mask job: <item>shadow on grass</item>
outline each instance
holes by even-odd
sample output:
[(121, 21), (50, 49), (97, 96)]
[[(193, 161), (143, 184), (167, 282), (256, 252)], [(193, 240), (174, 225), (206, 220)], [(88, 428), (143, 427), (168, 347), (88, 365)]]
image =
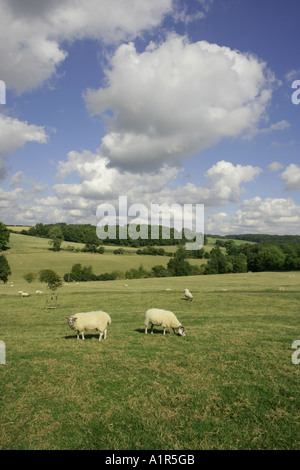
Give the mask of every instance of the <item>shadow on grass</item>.
[[(90, 340), (95, 338), (95, 339), (99, 340), (99, 334), (85, 334), (84, 336), (85, 340)], [(64, 336), (64, 339), (69, 340), (73, 340), (77, 341), (77, 336), (76, 334), (74, 335), (70, 335)], [(82, 338), (80, 334), (80, 337), (78, 341), (82, 341)], [(102, 338), (102, 341), (104, 341), (104, 338)]]
[[(153, 332), (154, 336), (156, 334), (163, 335), (163, 329), (157, 329), (153, 328)], [(138, 328), (134, 330), (140, 334), (144, 334), (145, 336), (145, 329), (140, 328)], [(173, 333), (173, 331), (170, 331), (166, 330), (166, 335), (169, 334)], [(151, 333), (149, 327), (148, 329), (148, 334), (146, 335), (150, 335)], [(177, 332), (176, 335), (180, 336)]]

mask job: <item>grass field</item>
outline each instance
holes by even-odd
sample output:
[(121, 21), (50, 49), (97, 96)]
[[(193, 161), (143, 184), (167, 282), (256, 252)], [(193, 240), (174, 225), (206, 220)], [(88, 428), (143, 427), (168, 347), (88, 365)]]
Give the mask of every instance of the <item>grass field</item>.
[[(90, 255), (82, 253), (53, 253), (48, 251), (47, 241), (13, 234), (10, 250), (5, 253), (11, 266), (13, 285), (0, 285), (0, 339), (6, 342), (6, 365), (0, 365), (0, 449), (9, 449), (191, 450), (202, 449), (300, 449), (300, 399), (299, 390), (300, 366), (292, 363), (292, 342), (300, 338), (300, 272), (239, 274), (81, 283), (66, 285), (58, 290), (58, 307), (54, 310), (45, 309), (45, 296), (34, 294), (36, 288), (45, 287), (37, 282), (28, 285), (21, 276), (27, 272), (49, 267), (60, 273), (65, 272), (75, 263), (92, 264), (92, 258), (100, 259), (94, 272), (99, 273), (102, 261), (104, 271), (112, 271), (111, 262), (141, 264), (141, 255)], [(99, 342), (97, 335), (87, 334), (85, 341), (77, 341), (75, 332), (69, 329), (65, 317), (71, 314), (94, 309), (104, 309), (113, 317), (107, 340)], [(144, 335), (144, 313), (151, 305), (174, 311), (187, 330), (187, 336), (183, 338), (170, 332), (163, 337), (160, 328), (155, 328), (153, 335)], [(187, 286), (194, 295), (194, 303), (184, 300), (183, 291)], [(161, 264), (161, 257), (145, 256), (143, 262), (153, 264)], [(28, 298), (20, 298), (16, 292), (27, 289), (33, 294)]]
[[(149, 270), (155, 265), (162, 265), (166, 267), (170, 257), (164, 256), (135, 255), (136, 249), (130, 248), (126, 248), (126, 253), (121, 255), (116, 255), (112, 252), (118, 247), (114, 246), (105, 246), (105, 254), (86, 253), (82, 252), (75, 253), (67, 251), (54, 252), (49, 249), (49, 244), (47, 239), (11, 233), (10, 236), (10, 249), (5, 252), (5, 255), (11, 268), (12, 274), (8, 282), (14, 284), (14, 291), (25, 290), (30, 293), (44, 286), (35, 284), (29, 285), (22, 277), (29, 272), (37, 273), (43, 269), (53, 269), (61, 276), (71, 271), (72, 266), (76, 263), (80, 263), (83, 266), (92, 266), (94, 274), (100, 274), (117, 270), (123, 272), (132, 268), (137, 268), (142, 264), (145, 269)], [(65, 248), (69, 245), (83, 249), (84, 244), (65, 242), (64, 241), (61, 248)], [(190, 259), (190, 264), (200, 265), (207, 260)]]

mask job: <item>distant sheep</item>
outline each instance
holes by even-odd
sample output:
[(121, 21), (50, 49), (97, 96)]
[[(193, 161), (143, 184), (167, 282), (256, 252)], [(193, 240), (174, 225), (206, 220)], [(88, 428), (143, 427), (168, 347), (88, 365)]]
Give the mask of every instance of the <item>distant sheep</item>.
[(163, 334), (164, 336), (167, 328), (172, 328), (174, 333), (177, 328), (178, 334), (182, 336), (186, 336), (185, 329), (179, 321), (174, 313), (170, 311), (155, 308), (151, 308), (146, 311), (145, 316), (145, 334), (147, 334), (148, 326), (150, 323), (151, 327), (151, 334), (153, 334), (153, 325), (159, 326), (163, 326)]
[(185, 296), (187, 300), (193, 301), (193, 296), (189, 290), (187, 289), (185, 289), (184, 294), (185, 292)]
[(82, 333), (82, 340), (84, 340), (84, 331), (100, 331), (99, 341), (101, 340), (104, 332), (104, 340), (107, 336), (107, 326), (111, 324), (111, 317), (106, 312), (102, 311), (93, 311), (91, 312), (83, 312), (77, 313), (67, 318), (70, 328), (77, 331), (77, 339), (79, 339), (79, 334)]
[(29, 297), (30, 295), (30, 294), (25, 292), (19, 291), (19, 294), (23, 297)]
[(36, 290), (36, 294), (42, 294), (42, 291), (38, 290)]

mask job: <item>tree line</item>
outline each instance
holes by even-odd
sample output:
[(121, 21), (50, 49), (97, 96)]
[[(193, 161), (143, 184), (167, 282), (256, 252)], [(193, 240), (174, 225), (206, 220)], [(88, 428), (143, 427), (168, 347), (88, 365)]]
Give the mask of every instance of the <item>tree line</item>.
[(149, 270), (145, 269), (142, 264), (137, 268), (132, 268), (124, 272), (118, 271), (108, 272), (98, 275), (94, 273), (91, 266), (87, 267), (78, 263), (73, 265), (70, 272), (64, 274), (63, 278), (65, 282), (103, 281), (121, 279), (134, 279), (154, 277), (163, 277), (195, 275), (201, 274), (201, 267), (191, 265), (187, 259), (188, 253), (183, 246), (179, 246), (175, 254), (169, 261), (166, 267), (162, 265), (155, 265)]
[(233, 239), (247, 241), (256, 243), (275, 244), (280, 244), (278, 245), (287, 244), (291, 244), (295, 245), (300, 244), (300, 235), (282, 235), (260, 234), (247, 234), (227, 235), (223, 236), (217, 235), (208, 235), (207, 233), (207, 237), (216, 238), (224, 243), (229, 239)]
[(238, 246), (231, 240), (224, 243), (225, 251), (218, 244), (210, 251), (210, 258), (204, 270), (203, 274), (221, 274), (253, 271), (251, 272), (272, 271), (287, 271), (300, 269), (300, 245), (286, 243), (278, 245), (266, 244), (268, 243), (245, 244)]
[[(133, 247), (158, 246), (180, 245), (180, 244), (192, 241), (184, 236), (186, 235), (177, 232), (175, 228), (170, 228), (169, 233), (169, 237), (165, 239), (165, 227), (161, 226), (158, 227), (158, 239), (151, 239), (151, 225), (146, 227), (148, 237), (134, 239), (128, 236), (123, 240), (122, 233), (124, 229), (117, 225), (115, 228), (114, 238), (108, 238), (104, 240), (100, 240), (97, 236), (96, 231), (96, 227), (90, 224), (69, 224), (65, 223), (47, 224), (39, 223), (27, 230), (23, 230), (17, 233), (33, 236), (52, 239), (53, 241), (52, 246), (55, 251), (59, 251), (62, 240), (77, 243), (82, 243), (90, 247), (98, 247), (103, 244)], [(140, 231), (141, 226), (136, 225), (136, 233)], [(204, 234), (204, 245), (208, 240)], [(129, 225), (126, 226), (127, 234)]]

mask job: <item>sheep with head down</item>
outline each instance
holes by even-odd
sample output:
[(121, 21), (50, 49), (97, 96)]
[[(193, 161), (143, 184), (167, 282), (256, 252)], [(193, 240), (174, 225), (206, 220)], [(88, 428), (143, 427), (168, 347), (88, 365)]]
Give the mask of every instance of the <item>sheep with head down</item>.
[(192, 293), (188, 290), (190, 289), (185, 289), (184, 293), (187, 300), (193, 301), (194, 299)]
[(153, 334), (153, 327), (154, 325), (163, 327), (163, 334), (164, 336), (167, 328), (172, 328), (174, 333), (177, 329), (179, 336), (186, 336), (185, 329), (179, 321), (174, 313), (170, 311), (156, 308), (151, 308), (146, 311), (145, 316), (145, 334), (147, 334), (149, 323), (151, 326), (151, 334)]
[(103, 334), (105, 340), (107, 336), (107, 328), (111, 323), (111, 318), (109, 314), (103, 311), (92, 311), (90, 312), (83, 312), (77, 313), (67, 318), (70, 328), (77, 331), (77, 339), (79, 339), (80, 332), (82, 336), (82, 340), (84, 340), (84, 331), (97, 331), (100, 333), (99, 338), (99, 342), (102, 338)]

